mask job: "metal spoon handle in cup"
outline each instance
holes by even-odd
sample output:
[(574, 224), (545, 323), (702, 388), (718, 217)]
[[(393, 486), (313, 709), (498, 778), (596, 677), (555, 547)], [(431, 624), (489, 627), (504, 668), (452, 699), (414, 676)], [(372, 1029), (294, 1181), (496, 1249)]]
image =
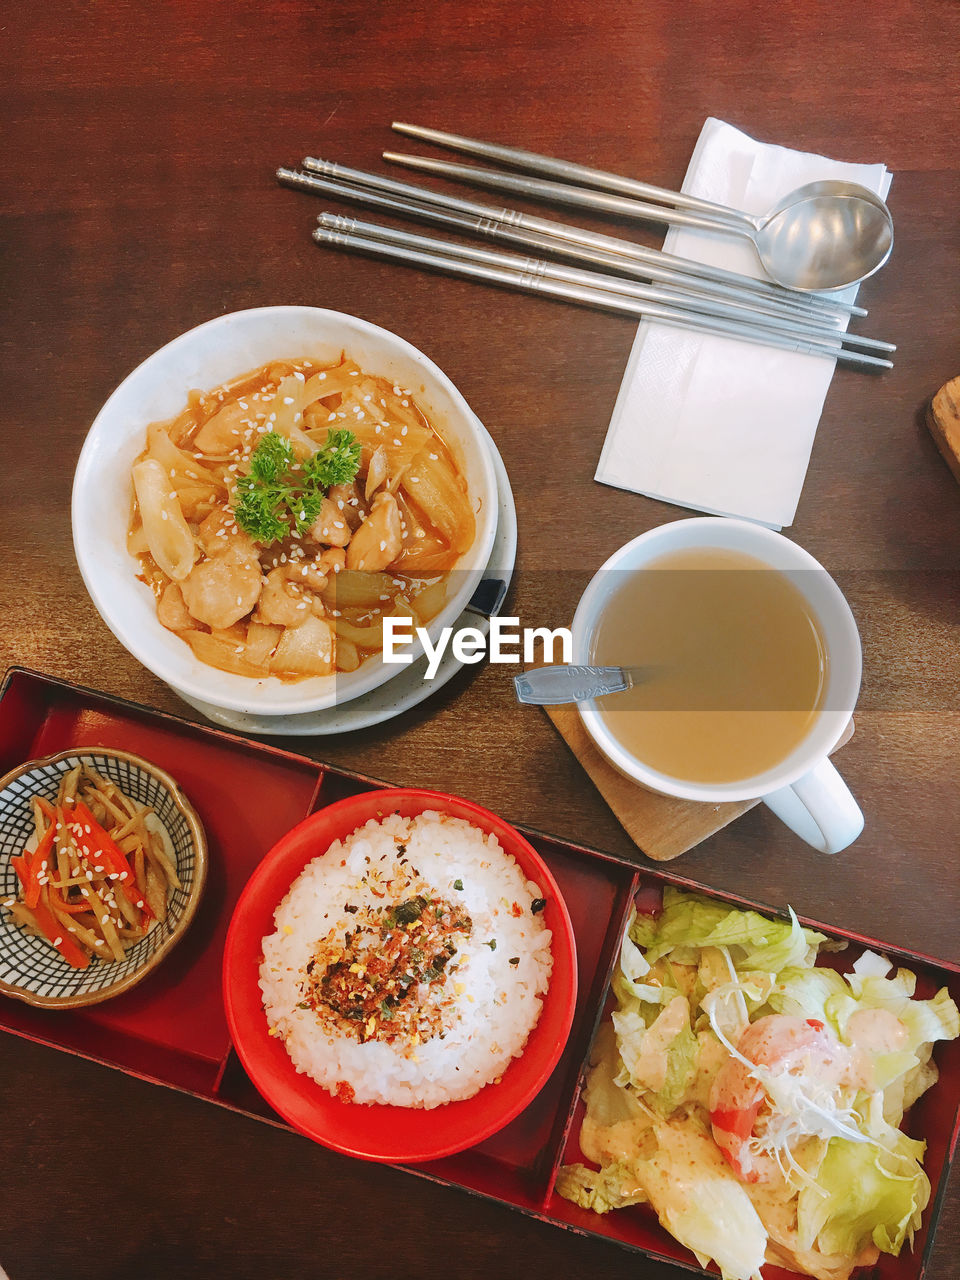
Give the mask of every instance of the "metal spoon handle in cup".
[(633, 667), (624, 668), (581, 665), (551, 665), (527, 671), (514, 677), (517, 700), (523, 704), (550, 706), (590, 700), (613, 693), (626, 691), (639, 681), (649, 678), (653, 668)]

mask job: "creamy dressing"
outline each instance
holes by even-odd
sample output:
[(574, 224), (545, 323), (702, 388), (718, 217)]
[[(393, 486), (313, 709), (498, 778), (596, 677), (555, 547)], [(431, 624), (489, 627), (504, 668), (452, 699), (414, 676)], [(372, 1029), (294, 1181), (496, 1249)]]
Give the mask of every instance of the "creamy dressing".
[(870, 1091), (876, 1087), (875, 1056), (896, 1052), (904, 1048), (908, 1040), (908, 1033), (904, 1023), (889, 1010), (881, 1008), (868, 1008), (855, 1011), (846, 1022), (845, 1035), (850, 1047), (849, 1065), (843, 1081), (854, 1088)]
[[(798, 1232), (796, 1188), (780, 1175), (766, 1182), (749, 1185), (745, 1188), (768, 1234), (767, 1261), (806, 1274), (817, 1280), (846, 1280), (857, 1267), (871, 1265), (879, 1256), (879, 1250), (870, 1245), (854, 1258), (847, 1255), (826, 1255), (817, 1248), (802, 1248)], [(817, 1139), (798, 1145), (795, 1155), (801, 1165), (809, 1169), (815, 1168), (823, 1148)]]
[(634, 1119), (617, 1121), (607, 1124), (600, 1123), (588, 1114), (584, 1117), (579, 1138), (581, 1151), (587, 1160), (600, 1166), (619, 1161), (627, 1162), (636, 1160), (652, 1134), (652, 1117), (643, 1114)]
[(706, 1112), (709, 1108), (709, 1097), (713, 1082), (729, 1058), (726, 1051), (711, 1031), (702, 1031), (697, 1034), (699, 1049), (697, 1061), (697, 1070), (687, 1092), (687, 1101), (692, 1104), (702, 1106)]
[(845, 1032), (847, 1040), (859, 1049), (880, 1053), (892, 1052), (902, 1049), (908, 1041), (907, 1028), (901, 1020), (889, 1010), (882, 1008), (864, 1008), (854, 1012), (847, 1021)]
[(678, 1034), (690, 1025), (688, 1000), (679, 994), (666, 1005), (648, 1029), (643, 1038), (641, 1051), (625, 1063), (635, 1084), (640, 1087), (654, 1093), (659, 1092), (665, 1084), (668, 1067), (667, 1051)]
[[(750, 1258), (757, 1273), (764, 1260), (767, 1236), (762, 1223), (743, 1188), (713, 1142), (695, 1122), (684, 1118), (656, 1124), (654, 1129), (658, 1145), (657, 1154), (637, 1165), (637, 1179), (664, 1227), (701, 1257), (712, 1257), (728, 1275), (741, 1270), (744, 1258)], [(718, 1236), (715, 1225), (718, 1220), (735, 1224), (730, 1243)]]

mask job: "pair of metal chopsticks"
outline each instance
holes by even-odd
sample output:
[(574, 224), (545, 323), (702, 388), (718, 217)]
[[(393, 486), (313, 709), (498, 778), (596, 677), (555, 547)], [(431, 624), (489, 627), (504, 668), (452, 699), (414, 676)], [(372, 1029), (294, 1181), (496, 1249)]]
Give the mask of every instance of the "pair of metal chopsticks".
[[(678, 307), (708, 316), (745, 323), (756, 322), (756, 316), (749, 307), (740, 311), (723, 301), (704, 297), (692, 297), (674, 290), (647, 287), (630, 280), (569, 267), (558, 266), (542, 260), (467, 246), (324, 212), (318, 218), (322, 230), (386, 241), (409, 248), (460, 258), (482, 264), (516, 270), (536, 280), (549, 280), (622, 295), (640, 301)], [(779, 316), (765, 315), (762, 320), (773, 329), (789, 333), (846, 342), (866, 348), (883, 351), (894, 351), (892, 344)]]
[[(821, 335), (798, 330), (759, 327), (699, 311), (639, 299), (604, 286), (627, 286), (627, 282), (574, 269), (557, 267), (544, 261), (443, 241), (324, 212), (313, 238), (320, 243), (353, 250), (523, 290), (569, 300), (600, 309), (658, 321), (675, 327), (746, 339), (754, 343), (833, 358), (862, 367), (891, 368), (891, 361), (844, 348), (840, 343), (848, 336), (838, 331)], [(888, 349), (888, 344), (864, 340), (880, 349)]]
[[(458, 152), (497, 162), (530, 174), (538, 174), (550, 179), (642, 200), (653, 201), (675, 208), (697, 212), (704, 208), (704, 200), (610, 172), (516, 148), (485, 142), (448, 132), (402, 122), (393, 121), (391, 128), (396, 132)], [(383, 157), (394, 162), (428, 170), (435, 162), (423, 157), (384, 152)], [(711, 205), (711, 212), (717, 216), (730, 215), (731, 211), (719, 205)]]

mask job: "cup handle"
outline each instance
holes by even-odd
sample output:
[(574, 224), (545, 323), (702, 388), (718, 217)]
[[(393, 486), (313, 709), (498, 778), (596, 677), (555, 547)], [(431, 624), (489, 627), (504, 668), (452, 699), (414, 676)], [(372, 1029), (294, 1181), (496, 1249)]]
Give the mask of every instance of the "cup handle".
[(823, 759), (811, 770), (791, 785), (780, 788), (762, 797), (764, 803), (795, 833), (820, 852), (834, 854), (844, 849), (858, 837), (864, 826), (863, 814), (841, 776), (828, 759)]

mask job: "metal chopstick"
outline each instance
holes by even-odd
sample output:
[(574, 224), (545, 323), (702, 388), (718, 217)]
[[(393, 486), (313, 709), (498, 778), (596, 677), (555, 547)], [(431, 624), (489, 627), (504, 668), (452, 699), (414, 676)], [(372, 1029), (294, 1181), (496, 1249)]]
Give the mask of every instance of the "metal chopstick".
[(641, 246), (629, 241), (506, 208), (496, 208), (330, 161), (308, 156), (302, 162), (303, 168), (314, 174), (371, 188), (403, 198), (413, 198), (450, 210), (489, 219), (493, 222), (520, 227), (570, 243), (609, 252), (626, 259), (669, 268), (682, 274), (725, 284), (752, 294), (775, 299), (784, 305), (814, 314), (867, 315), (866, 311), (848, 302), (792, 292), (774, 284)]
[(668, 209), (667, 205), (653, 203), (585, 187), (483, 167), (460, 164), (413, 154), (385, 151), (381, 154), (387, 162), (472, 185), (517, 194), (530, 199), (606, 213), (641, 221), (666, 222), (700, 228), (704, 225), (703, 218), (679, 209)]
[(560, 282), (517, 269), (511, 265), (495, 266), (422, 249), (418, 250), (382, 239), (319, 227), (312, 234), (318, 243), (359, 251), (524, 290), (542, 293), (599, 309), (657, 321), (674, 327), (745, 339), (753, 343), (836, 359), (863, 368), (893, 368), (891, 361), (819, 342), (793, 338), (771, 330), (764, 330), (722, 319), (640, 301), (600, 289)]
[[(318, 219), (321, 228), (388, 242), (418, 251), (422, 250), (457, 259), (462, 259), (499, 268), (510, 268), (524, 275), (609, 292), (642, 301), (675, 307), (693, 314), (733, 321), (742, 325), (760, 325), (761, 318), (737, 310), (724, 301), (678, 296), (670, 292), (614, 277), (516, 254), (502, 252), (411, 233), (400, 229), (325, 212)], [(889, 343), (839, 331), (798, 324), (791, 319), (762, 316), (762, 325), (783, 336), (829, 343), (850, 344), (885, 352), (895, 352), (895, 346)]]
[(653, 200), (675, 208), (701, 212), (707, 205), (715, 216), (729, 215), (729, 210), (720, 205), (610, 172), (516, 148), (489, 143), (447, 132), (401, 122), (393, 122), (392, 127), (396, 132), (462, 153), (476, 156), (523, 171), (643, 200)]
[[(783, 300), (693, 276), (670, 268), (627, 259), (612, 253), (550, 236), (489, 217), (463, 213), (424, 201), (420, 197), (402, 199), (369, 186), (362, 186), (280, 167), (277, 171), (278, 180), (287, 185), (318, 194), (322, 193), (417, 220), (443, 225), (464, 233), (470, 233), (573, 259), (633, 277), (666, 285), (676, 299), (701, 297), (726, 300), (751, 314), (788, 317), (801, 325), (833, 325), (840, 319), (835, 315), (796, 305), (790, 297)], [(420, 192), (419, 188), (409, 185), (410, 192)]]

